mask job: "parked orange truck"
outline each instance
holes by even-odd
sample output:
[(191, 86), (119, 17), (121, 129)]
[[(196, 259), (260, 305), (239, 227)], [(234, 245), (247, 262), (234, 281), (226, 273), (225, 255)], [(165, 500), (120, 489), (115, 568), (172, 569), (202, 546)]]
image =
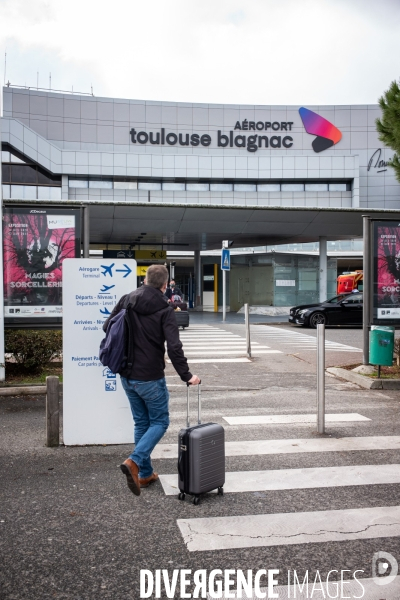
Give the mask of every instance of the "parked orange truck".
[(344, 273), (337, 278), (337, 294), (347, 293), (351, 292), (356, 289), (362, 292), (363, 282), (363, 272), (364, 271), (360, 270)]

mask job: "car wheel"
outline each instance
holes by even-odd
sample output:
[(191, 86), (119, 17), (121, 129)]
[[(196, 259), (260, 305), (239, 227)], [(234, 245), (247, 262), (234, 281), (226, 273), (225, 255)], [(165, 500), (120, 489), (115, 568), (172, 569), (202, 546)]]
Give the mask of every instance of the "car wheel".
[(319, 312), (314, 312), (310, 317), (309, 321), (310, 327), (315, 328), (317, 328), (318, 323), (319, 324), (326, 324), (326, 317), (323, 313)]

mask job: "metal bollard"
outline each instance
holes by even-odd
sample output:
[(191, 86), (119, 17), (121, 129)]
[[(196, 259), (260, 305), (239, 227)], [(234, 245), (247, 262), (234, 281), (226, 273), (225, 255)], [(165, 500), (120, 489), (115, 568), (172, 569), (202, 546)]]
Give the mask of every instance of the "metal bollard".
[(251, 358), (251, 348), (250, 331), (249, 310), (249, 305), (247, 302), (244, 306), (245, 317), (246, 337), (246, 345), (248, 357)]
[(317, 327), (317, 430), (319, 434), (325, 433), (325, 324), (318, 324)]
[(48, 376), (46, 379), (46, 386), (47, 390), (46, 395), (46, 446), (51, 447), (59, 446), (59, 377), (55, 376)]

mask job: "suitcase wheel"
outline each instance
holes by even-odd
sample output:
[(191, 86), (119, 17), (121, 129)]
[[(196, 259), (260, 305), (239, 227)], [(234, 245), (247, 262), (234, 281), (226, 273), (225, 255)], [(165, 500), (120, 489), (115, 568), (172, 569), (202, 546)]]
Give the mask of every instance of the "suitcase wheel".
[(197, 504), (198, 506), (200, 502), (200, 498), (199, 496), (195, 496), (193, 499), (193, 504), (197, 506)]
[(185, 328), (186, 327), (182, 326), (182, 330), (185, 330)]
[(181, 492), (178, 496), (179, 500), (181, 500), (181, 501), (185, 500), (185, 495), (186, 497), (185, 493)]
[(221, 486), (222, 487), (218, 487), (218, 495), (223, 495), (224, 493), (223, 487)]

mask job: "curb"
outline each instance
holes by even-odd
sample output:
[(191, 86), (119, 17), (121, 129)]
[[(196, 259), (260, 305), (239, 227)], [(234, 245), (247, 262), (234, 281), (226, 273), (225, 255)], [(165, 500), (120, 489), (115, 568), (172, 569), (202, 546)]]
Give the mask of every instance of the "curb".
[(345, 380), (349, 381), (358, 385), (366, 389), (377, 389), (400, 390), (400, 380), (380, 379), (373, 379), (345, 369), (337, 367), (332, 367), (325, 370), (332, 374)]

